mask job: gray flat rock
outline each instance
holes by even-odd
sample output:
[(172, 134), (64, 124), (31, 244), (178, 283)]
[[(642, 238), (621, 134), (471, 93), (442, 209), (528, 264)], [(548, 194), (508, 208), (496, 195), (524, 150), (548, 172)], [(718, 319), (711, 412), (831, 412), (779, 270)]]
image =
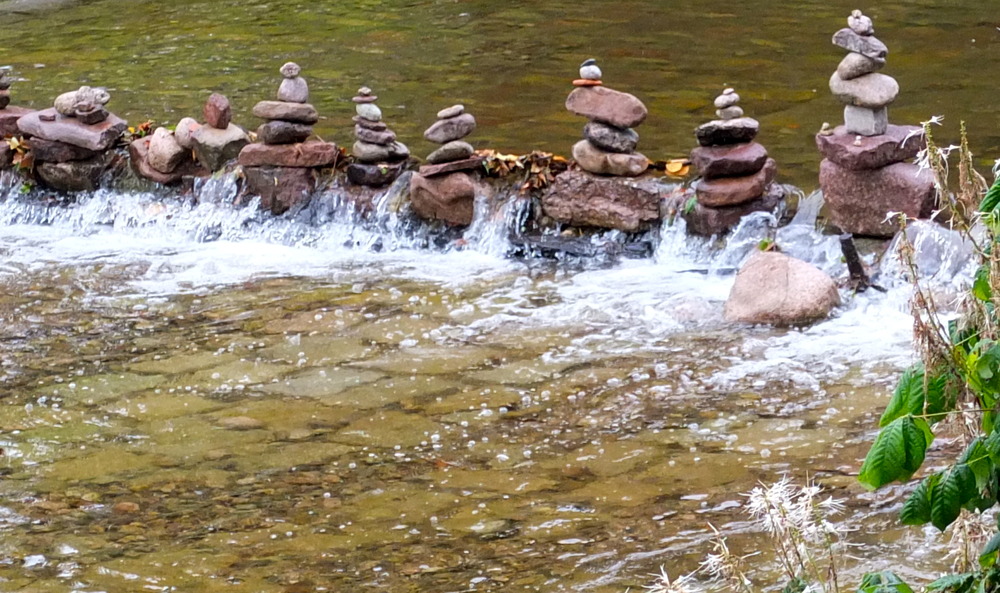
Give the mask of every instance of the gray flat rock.
[[(74, 118), (60, 115), (53, 107), (42, 111), (31, 112), (20, 118), (17, 124), (21, 133), (68, 144), (95, 151), (107, 150), (117, 142), (127, 129), (127, 122), (111, 113), (105, 121), (91, 125), (87, 125)], [(54, 118), (54, 121), (42, 121), (41, 116)]]

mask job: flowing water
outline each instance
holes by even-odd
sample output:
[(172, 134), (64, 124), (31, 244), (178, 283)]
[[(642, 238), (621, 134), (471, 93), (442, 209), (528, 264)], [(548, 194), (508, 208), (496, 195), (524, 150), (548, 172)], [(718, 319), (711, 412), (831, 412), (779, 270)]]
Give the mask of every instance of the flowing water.
[[(907, 290), (891, 254), (875, 265), (888, 292), (851, 296), (832, 319), (804, 329), (745, 328), (724, 323), (721, 312), (737, 266), (763, 237), (772, 235), (784, 250), (844, 276), (837, 240), (812, 231), (815, 209), (803, 206), (792, 225), (776, 230), (769, 216), (753, 216), (723, 245), (692, 239), (672, 225), (650, 234), (656, 256), (646, 259), (511, 258), (507, 230), (521, 212), (514, 197), (483, 209), (464, 235), (416, 223), (395, 205), (406, 180), (379, 196), (368, 214), (357, 212), (337, 186), (326, 188), (308, 208), (275, 220), (236, 202), (234, 179), (213, 177), (187, 196), (114, 189), (65, 200), (39, 192), (21, 196), (19, 183), (6, 174), (0, 185), (0, 591), (421, 591), (621, 591), (640, 588), (663, 565), (673, 574), (694, 569), (708, 548), (709, 522), (727, 533), (737, 554), (757, 551), (765, 542), (741, 513), (742, 496), (760, 480), (813, 476), (849, 505), (839, 520), (859, 545), (847, 586), (863, 571), (892, 567), (919, 584), (947, 567), (940, 534), (896, 525), (900, 490), (865, 494), (853, 479), (896, 377), (913, 359)], [(352, 89), (370, 82), (402, 137), (416, 137), (440, 106), (463, 99), (480, 118), (479, 145), (515, 150), (569, 147), (579, 123), (561, 112), (561, 95), (582, 54), (602, 57), (608, 81), (646, 98), (654, 115), (640, 131), (650, 157), (682, 154), (716, 89), (736, 83), (769, 130), (765, 140), (793, 182), (809, 189), (816, 170), (809, 132), (838, 111), (822, 89), (839, 56), (827, 42), (853, 4), (811, 2), (328, 2), (163, 3), (98, 1), (54, 3), (1, 2), (0, 44), (20, 78), (14, 94), (37, 106), (74, 84), (105, 82), (115, 90), (115, 109), (134, 119), (170, 120), (195, 112), (210, 89), (230, 93), (243, 113), (274, 86), (274, 66), (291, 57), (303, 63), (330, 137), (345, 138)], [(877, 8), (876, 27), (893, 52), (889, 69), (904, 85), (899, 115), (912, 121), (932, 113), (973, 118), (974, 137), (987, 155), (998, 137), (986, 108), (993, 89), (968, 73), (997, 60), (996, 31), (985, 3), (888, 2)], [(967, 280), (968, 249), (945, 231), (920, 224), (912, 230), (924, 271), (946, 295)], [(753, 563), (763, 589), (778, 581), (766, 554)]]

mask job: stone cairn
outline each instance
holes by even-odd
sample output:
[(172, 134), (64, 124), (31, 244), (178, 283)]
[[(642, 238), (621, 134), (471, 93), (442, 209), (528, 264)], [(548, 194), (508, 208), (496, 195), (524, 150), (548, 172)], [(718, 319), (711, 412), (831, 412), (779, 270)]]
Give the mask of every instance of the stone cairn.
[(683, 214), (690, 233), (709, 236), (726, 232), (739, 223), (742, 217), (757, 211), (773, 211), (785, 194), (781, 186), (774, 183), (776, 164), (762, 145), (754, 141), (759, 131), (759, 121), (745, 116), (743, 109), (739, 106), (740, 98), (733, 88), (727, 88), (714, 101), (717, 119), (697, 127), (696, 134), (700, 146), (693, 150), (689, 158), (701, 176), (695, 188), (696, 205), (692, 208), (685, 208)]
[(127, 122), (108, 112), (105, 106), (112, 97), (103, 89), (84, 86), (77, 90), (62, 94), (54, 102), (54, 107), (26, 114), (17, 120), (19, 133), (30, 137), (30, 148), (35, 161), (35, 170), (41, 182), (50, 188), (63, 191), (91, 191), (97, 188), (101, 177), (111, 162), (110, 151), (127, 130)]
[(279, 69), (283, 78), (275, 101), (260, 101), (253, 109), (254, 115), (268, 121), (257, 129), (257, 135), (261, 143), (247, 144), (239, 154), (239, 163), (243, 168), (248, 191), (261, 197), (261, 207), (279, 215), (296, 205), (306, 203), (315, 189), (318, 169), (332, 166), (337, 161), (338, 149), (334, 143), (319, 141), (306, 141), (313, 133), (312, 125), (320, 120), (316, 109), (308, 103), (309, 93), (306, 80), (300, 76), (301, 69), (296, 63), (288, 62)]
[(0, 70), (0, 168), (8, 167), (12, 165), (13, 152), (6, 142), (2, 142), (3, 139), (18, 135), (17, 120), (31, 110), (10, 106), (10, 90), (11, 82), (6, 70)]
[(621, 176), (638, 176), (645, 172), (650, 162), (645, 156), (635, 151), (640, 136), (631, 128), (640, 125), (649, 113), (644, 104), (633, 95), (603, 87), (601, 70), (592, 58), (581, 64), (579, 79), (572, 81), (576, 89), (567, 97), (566, 108), (573, 113), (586, 117), (590, 120), (584, 129), (584, 139), (574, 145), (572, 152), (575, 161), (584, 170), (595, 174)]
[(200, 124), (192, 118), (185, 118), (178, 122), (175, 133), (178, 143), (186, 149), (193, 150), (198, 163), (209, 171), (216, 171), (221, 169), (229, 162), (237, 158), (241, 151), (251, 140), (244, 129), (232, 122), (232, 110), (228, 98), (215, 92), (207, 100), (203, 109), (204, 124)]
[(636, 96), (604, 87), (602, 80), (602, 72), (594, 59), (587, 59), (580, 67), (579, 78), (572, 82), (575, 87), (566, 100), (565, 106), (570, 112), (588, 118), (589, 122), (584, 128), (584, 138), (573, 147), (573, 157), (581, 170), (570, 170), (559, 175), (540, 200), (544, 214), (554, 221), (580, 227), (610, 228), (630, 232), (644, 231), (660, 219), (660, 191), (656, 184), (647, 180), (621, 182), (620, 177), (635, 177), (647, 171), (649, 161), (645, 156), (635, 152), (639, 137), (632, 128), (641, 124), (649, 113), (645, 106)]
[(476, 129), (476, 121), (473, 115), (466, 112), (464, 105), (455, 105), (437, 112), (437, 121), (425, 131), (424, 138), (441, 146), (426, 157), (429, 164), (420, 167), (419, 172), (414, 174), (410, 183), (411, 204), (416, 214), (424, 218), (441, 220), (454, 225), (469, 225), (473, 221), (475, 196), (482, 188), (477, 179), (471, 172), (480, 168), (484, 159), (475, 155), (473, 146), (462, 140)]
[(372, 187), (379, 187), (389, 184), (399, 176), (410, 154), (409, 149), (403, 144), (397, 141), (396, 135), (382, 120), (382, 113), (376, 104), (377, 98), (369, 87), (361, 87), (352, 101), (356, 104), (356, 114), (353, 119), (355, 125), (354, 132), (356, 140), (352, 148), (352, 155), (356, 161), (347, 167), (348, 178), (352, 183)]
[(888, 48), (874, 36), (874, 28), (870, 18), (855, 9), (848, 19), (848, 26), (833, 35), (833, 44), (849, 51), (830, 80), (830, 90), (845, 105), (843, 125), (830, 130), (826, 124), (816, 137), (818, 148), (824, 157), (820, 170), (820, 183), (829, 212), (830, 221), (844, 232), (870, 236), (892, 236), (898, 229), (898, 222), (885, 220), (888, 211), (898, 211), (915, 218), (927, 218), (935, 206), (935, 191), (931, 171), (922, 171), (910, 162), (926, 145), (919, 127), (889, 125), (887, 106), (895, 100), (899, 91), (898, 83), (891, 77), (877, 72), (885, 65)]

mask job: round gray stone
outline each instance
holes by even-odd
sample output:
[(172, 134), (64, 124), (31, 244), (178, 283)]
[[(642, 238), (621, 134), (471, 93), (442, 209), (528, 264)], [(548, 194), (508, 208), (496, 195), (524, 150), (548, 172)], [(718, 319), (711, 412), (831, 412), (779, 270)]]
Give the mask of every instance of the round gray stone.
[(459, 116), (463, 114), (465, 110), (464, 105), (457, 104), (442, 110), (437, 113), (437, 119), (447, 119)]
[(356, 105), (357, 115), (370, 121), (382, 121), (382, 113), (379, 107), (372, 103), (360, 103)]
[(427, 161), (432, 164), (437, 164), (461, 160), (469, 158), (474, 154), (474, 147), (468, 143), (460, 140), (450, 142), (445, 144), (427, 156)]

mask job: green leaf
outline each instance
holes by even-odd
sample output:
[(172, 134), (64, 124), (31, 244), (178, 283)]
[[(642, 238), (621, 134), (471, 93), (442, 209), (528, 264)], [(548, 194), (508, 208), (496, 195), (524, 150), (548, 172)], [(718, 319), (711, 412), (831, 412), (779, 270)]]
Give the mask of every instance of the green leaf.
[(976, 487), (978, 492), (984, 491), (988, 486), (992, 477), (995, 466), (990, 453), (985, 444), (986, 440), (982, 437), (978, 437), (970, 443), (960, 457), (958, 463), (966, 464), (972, 471), (975, 476)]
[(688, 214), (692, 212), (697, 205), (697, 197), (690, 197), (686, 202), (682, 210), (683, 214)]
[(990, 302), (992, 298), (992, 289), (990, 285), (990, 269), (986, 266), (981, 266), (977, 271), (972, 289), (973, 295), (978, 299), (984, 302)]
[(939, 592), (944, 593), (966, 593), (972, 589), (978, 582), (977, 573), (963, 573), (959, 574), (953, 574), (942, 577), (927, 585), (926, 590), (933, 593)]
[(890, 571), (884, 571), (877, 573), (868, 573), (864, 575), (858, 589), (858, 593), (913, 593), (912, 589), (899, 577), (894, 573)]
[(979, 210), (984, 213), (992, 213), (997, 210), (1000, 205), (1000, 179), (998, 179), (988, 191), (981, 202)]
[(892, 422), (901, 417), (908, 415), (921, 415), (924, 409), (925, 401), (924, 379), (925, 375), (923, 364), (918, 364), (906, 370), (901, 377), (893, 395), (880, 420), (879, 426), (884, 428)]
[(808, 585), (804, 580), (799, 577), (793, 577), (783, 588), (781, 593), (803, 593), (807, 589)]
[(922, 525), (931, 522), (931, 494), (940, 479), (940, 474), (934, 474), (923, 479), (914, 490), (904, 503), (900, 515), (901, 522), (906, 525)]
[(986, 545), (980, 553), (979, 562), (983, 568), (988, 568), (996, 564), (998, 553), (1000, 553), (1000, 533), (996, 533)]
[(939, 482), (932, 488), (931, 499), (931, 523), (941, 531), (945, 531), (947, 527), (957, 519), (963, 506), (978, 494), (975, 482), (975, 476), (970, 468), (964, 462), (953, 466), (942, 475)]
[(876, 489), (895, 480), (907, 480), (918, 470), (923, 462), (927, 448), (934, 438), (925, 420), (907, 416), (893, 421), (881, 431), (868, 453), (859, 473), (858, 481), (870, 489)]

